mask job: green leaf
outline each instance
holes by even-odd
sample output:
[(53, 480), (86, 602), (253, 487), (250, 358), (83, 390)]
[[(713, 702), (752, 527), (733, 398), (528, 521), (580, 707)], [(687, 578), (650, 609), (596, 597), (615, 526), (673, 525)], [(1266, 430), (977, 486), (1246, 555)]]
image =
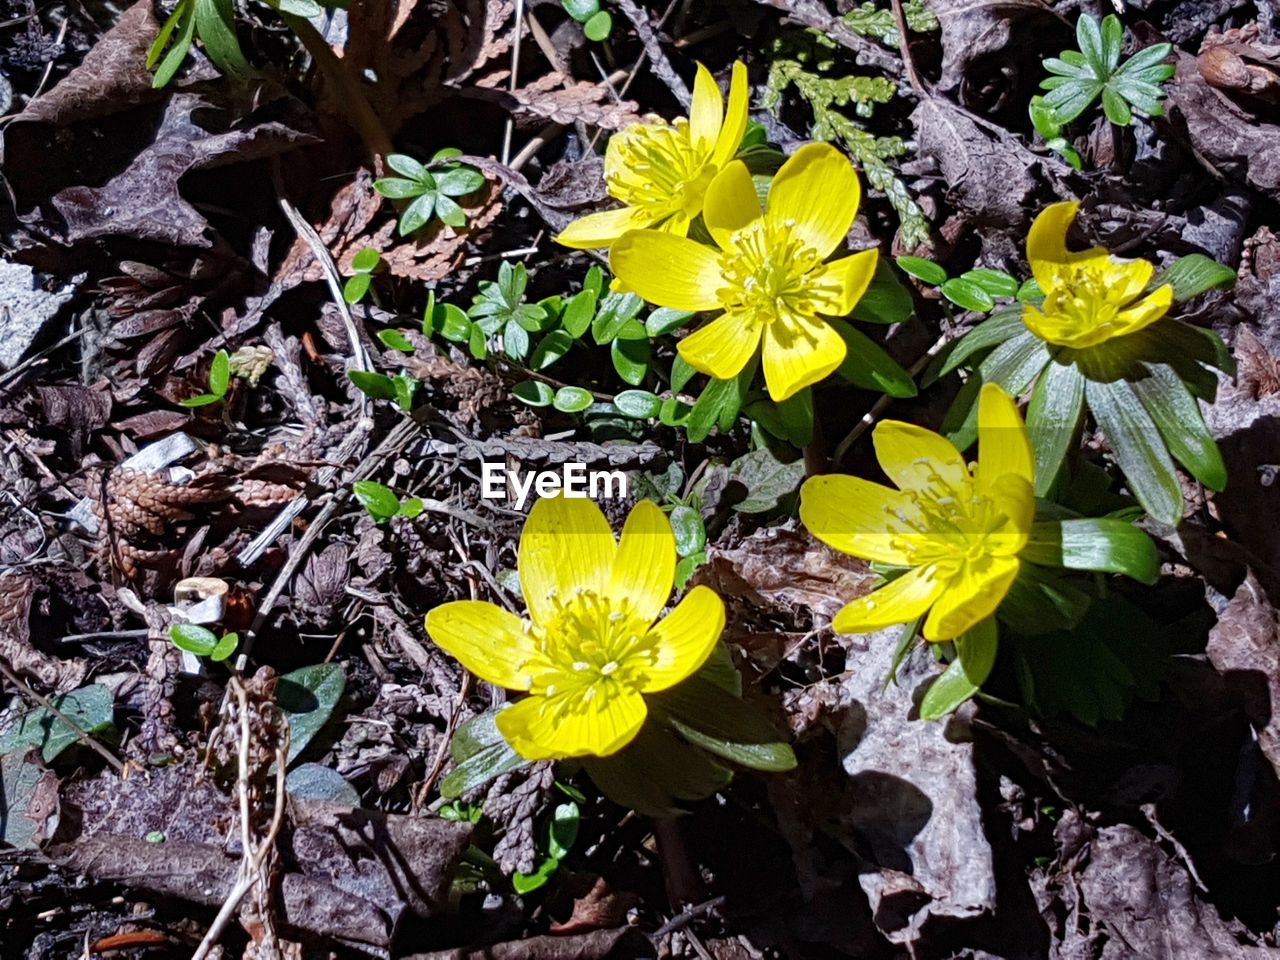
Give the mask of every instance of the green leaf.
[(276, 701), (290, 723), (290, 745), (286, 765), (290, 765), (302, 752), (329, 719), (345, 691), (345, 671), (340, 663), (322, 663), (295, 670), (280, 677), (276, 692)]
[(687, 421), (692, 407), (675, 397), (663, 398), (658, 415), (659, 420), (664, 426), (673, 427), (684, 425)]
[(837, 371), (839, 376), (864, 389), (882, 392), (894, 397), (904, 398), (917, 396), (917, 389), (910, 375), (877, 344), (845, 321), (833, 318), (827, 318), (830, 324), (846, 342), (846, 355)]
[(612, 29), (612, 17), (608, 11), (601, 10), (588, 19), (583, 26), (583, 32), (587, 39), (596, 42), (602, 42), (610, 36)]
[(779, 421), (783, 429), (783, 438), (798, 448), (806, 447), (813, 439), (815, 422), (813, 398), (811, 389), (805, 388), (786, 400), (776, 404)]
[(1104, 112), (1109, 121), (1118, 126), (1128, 126), (1132, 120), (1132, 111), (1125, 99), (1109, 86), (1102, 89), (1102, 101)]
[(1144, 531), (1123, 520), (1108, 518), (1082, 518), (1037, 523), (1033, 526), (1031, 538), (1023, 553), (1024, 559), (1046, 566), (1057, 566), (1070, 569), (1124, 574), (1142, 583), (1153, 584), (1159, 579), (1160, 563), (1156, 545)]
[(599, 0), (561, 0), (562, 6), (572, 19), (584, 23), (600, 10)]
[(181, 649), (201, 657), (207, 657), (216, 649), (218, 642), (217, 636), (208, 628), (194, 624), (182, 623), (171, 625), (169, 633), (171, 641)]
[(522, 359), (527, 355), (530, 345), (529, 332), (518, 322), (511, 320), (506, 323), (503, 333), (503, 352), (508, 356), (518, 360)]
[(397, 153), (393, 153), (386, 156), (386, 163), (391, 169), (412, 181), (423, 183), (429, 182), (429, 175), (425, 166), (411, 156)]
[(910, 293), (895, 274), (886, 260), (878, 257), (875, 272), (868, 287), (849, 316), (858, 321), (887, 325), (905, 322), (914, 313), (914, 303)]
[(253, 76), (255, 72), (245, 58), (235, 33), (234, 10), (231, 0), (195, 0), (195, 27), (206, 54), (221, 72), (235, 79), (244, 80)]
[(547, 850), (550, 856), (557, 859), (564, 859), (571, 850), (577, 839), (580, 823), (580, 809), (576, 802), (567, 802), (557, 805), (553, 811), (548, 830)]
[(511, 881), (514, 892), (522, 896), (543, 887), (559, 867), (559, 860), (552, 858), (547, 858), (540, 863), (534, 873), (528, 874), (517, 871), (512, 874)]
[(651, 711), (691, 744), (729, 761), (754, 770), (776, 772), (794, 769), (796, 760), (791, 748), (766, 717), (745, 701), (733, 695), (717, 684), (697, 674), (670, 689), (647, 697)]
[(1020, 303), (1033, 303), (1044, 299), (1044, 293), (1037, 281), (1033, 278), (1029, 278), (1021, 284), (1015, 296)]
[(957, 657), (928, 689), (920, 704), (919, 715), (923, 720), (939, 720), (949, 715), (977, 692), (990, 673), (995, 661), (998, 645), (998, 633), (995, 618), (989, 617), (955, 640)]
[(420, 516), (425, 509), (425, 505), (424, 501), (417, 497), (411, 497), (401, 502), (399, 510), (397, 512), (397, 516), (403, 517), (411, 519)]
[(1046, 142), (1059, 138), (1061, 134), (1062, 126), (1052, 108), (1045, 104), (1042, 97), (1038, 95), (1032, 97), (1029, 103), (1028, 112), (1035, 129)]
[(357, 501), (363, 505), (377, 522), (381, 523), (395, 516), (400, 508), (399, 497), (388, 487), (375, 481), (363, 480), (354, 482), (351, 488)]
[(455, 229), (460, 229), (465, 227), (467, 220), (466, 213), (459, 204), (448, 196), (440, 193), (435, 196), (435, 216), (443, 223)]
[(417, 181), (400, 178), (382, 178), (374, 181), (373, 188), (380, 195), (388, 199), (397, 200), (419, 197), (427, 192), (423, 185)]
[(697, 372), (683, 357), (677, 354), (672, 362), (670, 382), (673, 391), (680, 392)]
[(457, 165), (434, 174), (438, 191), (449, 198), (465, 196), (478, 190), (486, 184), (486, 177), (477, 169), (463, 165)]
[(52, 698), (51, 703), (66, 719), (59, 717), (43, 706), (37, 706), (14, 717), (0, 733), (0, 755), (26, 753), (29, 748), (40, 748), (43, 760), (48, 763), (79, 741), (78, 730), (87, 735), (101, 733), (112, 729), (114, 717), (114, 700), (112, 692), (106, 687), (99, 684), (93, 684)]
[(467, 342), (471, 336), (473, 325), (466, 313), (458, 306), (451, 304), (440, 304), (435, 307), (433, 321), (434, 331), (447, 340), (457, 343)]
[(1050, 362), (1039, 377), (1027, 410), (1026, 423), (1033, 446), (1035, 462), (1035, 493), (1041, 497), (1048, 496), (1077, 437), (1084, 410), (1084, 379), (1073, 365)]
[(1103, 87), (1102, 82), (1089, 80), (1069, 80), (1043, 96), (1045, 104), (1051, 108), (1058, 122), (1064, 125), (1079, 117), (1091, 105), (1101, 92)]
[(650, 817), (672, 817), (684, 812), (679, 801), (701, 800), (728, 785), (733, 775), (715, 762), (703, 751), (682, 741), (657, 722), (647, 722), (633, 741), (620, 751), (606, 758), (583, 758), (583, 767), (601, 792), (613, 802)]
[(1018, 281), (1013, 277), (1002, 271), (986, 268), (978, 268), (965, 272), (960, 279), (973, 283), (992, 297), (1015, 297), (1019, 287)]
[(206, 406), (220, 401), (224, 398), (213, 394), (205, 393), (179, 401), (179, 404), (185, 407), (192, 408)]
[(370, 287), (372, 277), (367, 273), (359, 273), (348, 278), (343, 286), (343, 297), (346, 303), (354, 305), (364, 298)]
[(425, 193), (415, 199), (403, 212), (399, 220), (398, 231), (400, 236), (408, 236), (424, 226), (430, 220), (435, 208), (436, 194), (432, 193)]
[(1018, 575), (1000, 604), (997, 615), (1001, 624), (1027, 635), (1075, 628), (1093, 603), (1093, 595), (1080, 588), (1082, 584), (1088, 585), (1089, 581), (1059, 567), (1041, 566), (1029, 562), (1021, 565)]
[(381, 256), (375, 248), (365, 247), (356, 253), (351, 260), (351, 268), (355, 271), (361, 273), (369, 273), (377, 269), (381, 262)]
[(297, 799), (325, 801), (357, 808), (361, 805), (360, 795), (350, 783), (334, 770), (319, 763), (304, 763), (289, 772), (286, 779), (286, 791), (290, 797)]
[(1123, 45), (1123, 28), (1118, 18), (1112, 13), (1103, 18), (1101, 25), (1101, 46), (1102, 58), (1106, 71), (1106, 75), (1110, 75), (1116, 68), (1119, 63)]
[(1009, 308), (998, 310), (959, 339), (944, 347), (922, 378), (923, 385), (929, 385), (963, 365), (973, 356), (1027, 332), (1022, 320), (1022, 310)]
[(994, 308), (995, 302), (991, 295), (979, 285), (970, 280), (962, 278), (954, 278), (947, 281), (942, 285), (941, 290), (944, 297), (964, 309), (979, 312), (987, 312)]
[(461, 725), (449, 747), (455, 764), (454, 768), (440, 783), (440, 794), (447, 799), (457, 799), (503, 775), (525, 766), (528, 762), (514, 752), (498, 730), (496, 724), (497, 710), (491, 710)]
[(689, 439), (694, 442), (700, 442), (708, 436), (712, 427), (718, 427), (723, 432), (727, 432), (736, 422), (759, 362), (754, 357), (735, 378), (724, 380), (712, 378), (694, 403), (686, 427)]
[(39, 804), (36, 800), (37, 792), (47, 775), (56, 787), (56, 780), (41, 766), (28, 760), (26, 754), (17, 752), (0, 756), (0, 841), (16, 848), (36, 850), (38, 846), (37, 837), (44, 835), (47, 819), (56, 827), (58, 816), (45, 804)]
[(1162, 523), (1175, 527), (1181, 522), (1184, 510), (1181, 489), (1176, 470), (1154, 423), (1129, 384), (1122, 380), (1108, 382), (1088, 380), (1086, 384), (1086, 402), (1112, 447), (1116, 459), (1134, 495), (1151, 516)]
[(647, 339), (624, 339), (620, 337), (613, 340), (610, 346), (611, 359), (616, 372), (626, 383), (637, 386), (644, 382), (649, 366), (649, 344)]
[(176, 8), (148, 53), (148, 67), (164, 48), (168, 35), (165, 31), (177, 28), (177, 34), (172, 46), (157, 67), (153, 80), (153, 88), (159, 89), (167, 85), (176, 74), (185, 60), (193, 40), (195, 31), (194, 4), (193, 0), (183, 0)]
[(1110, 74), (1102, 32), (1098, 20), (1090, 14), (1082, 13), (1077, 20), (1076, 31), (1078, 49), (1099, 79), (1105, 79)]
[(1192, 254), (1180, 258), (1153, 279), (1148, 289), (1154, 289), (1165, 284), (1172, 285), (1174, 301), (1181, 303), (1213, 289), (1230, 289), (1236, 283), (1237, 275), (1235, 271), (1202, 254)]
[(594, 399), (591, 393), (583, 388), (575, 386), (562, 386), (556, 392), (552, 401), (554, 408), (562, 412), (569, 413), (581, 412), (591, 405)]
[(681, 327), (694, 315), (692, 311), (685, 311), (668, 308), (659, 308), (653, 310), (645, 322), (645, 330), (648, 337), (652, 339), (668, 334)]
[(649, 419), (657, 416), (661, 406), (661, 400), (651, 392), (643, 390), (626, 390), (614, 396), (613, 404), (622, 415), (635, 419)]
[(555, 391), (547, 384), (540, 381), (526, 380), (516, 384), (512, 389), (513, 394), (524, 403), (533, 407), (544, 407), (552, 404), (555, 397)]
[(571, 348), (574, 341), (571, 335), (563, 330), (554, 330), (543, 338), (534, 350), (529, 362), (531, 369), (539, 371), (548, 367), (564, 356)]
[(209, 376), (209, 392), (219, 398), (224, 397), (229, 387), (231, 371), (230, 358), (226, 350), (222, 349), (215, 354), (211, 364)]
[(396, 395), (394, 383), (391, 378), (383, 374), (368, 371), (356, 370), (349, 370), (347, 376), (355, 386), (372, 399), (381, 399), (394, 400)]
[(384, 329), (377, 332), (378, 339), (387, 347), (406, 353), (413, 353), (415, 348), (402, 331), (397, 329)]
[(757, 513), (766, 512), (777, 508), (798, 489), (805, 476), (805, 467), (803, 458), (790, 462), (780, 461), (771, 450), (764, 448), (747, 453), (730, 464), (727, 473), (728, 478), (743, 485), (747, 491), (746, 498), (733, 506), (735, 510), (745, 513)]
[(237, 633), (232, 632), (224, 635), (220, 638), (210, 655), (210, 659), (215, 662), (222, 662), (229, 658), (235, 651), (238, 645), (239, 639)]
[(675, 537), (677, 554), (681, 557), (687, 557), (703, 550), (706, 545), (706, 530), (700, 513), (688, 505), (680, 505), (671, 510), (670, 521)]
[(898, 267), (911, 276), (927, 284), (934, 286), (940, 286), (949, 278), (946, 270), (940, 265), (933, 261), (915, 256), (903, 255), (895, 258)]
[(421, 383), (405, 371), (401, 371), (392, 380), (394, 399), (398, 407), (405, 412), (412, 411), (413, 399)]
[(1199, 403), (1171, 367), (1163, 364), (1148, 364), (1150, 376), (1132, 382), (1133, 390), (1156, 425), (1170, 453), (1198, 480), (1211, 490), (1222, 491), (1227, 483), (1226, 468), (1219, 450), (1203, 419)]
[(1160, 43), (1145, 48), (1137, 52), (1120, 66), (1116, 72), (1119, 76), (1133, 75), (1161, 65), (1172, 53), (1172, 45), (1168, 43)]
[(617, 338), (626, 324), (637, 316), (644, 304), (643, 300), (635, 293), (609, 293), (601, 303), (598, 312), (593, 321), (591, 327), (593, 338), (598, 345), (605, 345)]
[(595, 314), (597, 299), (597, 294), (595, 290), (584, 288), (571, 299), (565, 309), (561, 321), (564, 331), (575, 340), (583, 336), (590, 326)]

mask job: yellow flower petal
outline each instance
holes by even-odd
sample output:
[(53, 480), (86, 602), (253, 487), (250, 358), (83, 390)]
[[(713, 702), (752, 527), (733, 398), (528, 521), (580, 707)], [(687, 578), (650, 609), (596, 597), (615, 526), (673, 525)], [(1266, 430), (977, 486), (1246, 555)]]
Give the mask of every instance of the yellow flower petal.
[(703, 218), (709, 232), (722, 249), (730, 247), (730, 238), (733, 233), (743, 229), (763, 215), (751, 175), (742, 161), (733, 161), (720, 172), (710, 184), (705, 194), (703, 206)]
[(639, 693), (620, 690), (608, 691), (596, 686), (596, 694), (587, 699), (579, 689), (552, 697), (529, 696), (499, 713), (496, 718), (497, 727), (514, 751), (529, 760), (559, 759), (582, 756), (607, 756), (627, 745), (641, 729), (647, 716), (647, 706)]
[(444, 604), (429, 611), (425, 619), (426, 631), (435, 643), (453, 656), (467, 669), (478, 677), (496, 685), (517, 690), (529, 690), (529, 674), (520, 668), (524, 662), (538, 655), (537, 647), (531, 635), (524, 630), (522, 621), (513, 614), (491, 603), (480, 601), (457, 601)]
[(1115, 301), (1121, 303), (1128, 303), (1136, 298), (1146, 289), (1154, 274), (1155, 266), (1149, 261), (1141, 259), (1123, 259), (1108, 257), (1109, 264), (1103, 269), (1106, 282)]
[(1142, 329), (1160, 319), (1167, 313), (1173, 303), (1173, 288), (1167, 284), (1159, 287), (1138, 303), (1120, 313), (1117, 318), (1114, 336), (1128, 335)]
[(860, 183), (852, 163), (834, 147), (825, 143), (811, 143), (801, 148), (786, 161), (773, 179), (766, 202), (765, 220), (771, 225), (791, 224), (792, 233), (817, 252), (819, 259), (826, 259), (845, 238), (855, 218), (860, 203)]
[(1097, 247), (1074, 253), (1067, 250), (1066, 243), (1067, 231), (1077, 215), (1080, 205), (1077, 201), (1052, 204), (1045, 208), (1034, 220), (1027, 237), (1027, 255), (1033, 275), (1041, 287), (1047, 292), (1055, 285), (1060, 265), (1072, 263), (1090, 257), (1106, 255), (1106, 251)]
[(907, 548), (907, 536), (915, 532), (898, 515), (909, 517), (918, 512), (912, 499), (902, 492), (854, 476), (825, 475), (808, 478), (802, 486), (799, 511), (802, 522), (813, 535), (838, 551), (870, 561), (902, 566), (912, 566), (912, 551)]
[(912, 621), (923, 614), (941, 594), (946, 584), (937, 579), (932, 565), (916, 568), (867, 595), (848, 604), (838, 612), (832, 623), (832, 628), (838, 633), (865, 633)]
[(674, 584), (677, 559), (674, 532), (666, 515), (653, 501), (641, 500), (632, 510), (626, 521), (613, 565), (609, 595), (614, 601), (629, 600), (637, 618), (647, 626), (655, 620), (667, 603)]
[(776, 320), (765, 327), (762, 351), (762, 364), (769, 395), (776, 402), (784, 401), (803, 389), (824, 379), (837, 369), (843, 361), (847, 350), (844, 340), (831, 326), (820, 319), (793, 314)]
[(518, 571), (522, 589), (531, 616), (535, 623), (544, 626), (551, 622), (557, 608), (555, 598), (567, 598), (580, 588), (603, 594), (609, 585), (617, 548), (610, 526), (600, 509), (590, 499), (558, 497), (539, 499), (531, 509), (521, 535), (518, 551)]
[(1011, 473), (1007, 473), (995, 480), (987, 494), (995, 505), (995, 509), (1007, 520), (988, 535), (985, 542), (988, 553), (993, 556), (1012, 557), (1020, 553), (1029, 539), (1036, 512), (1036, 502), (1034, 488), (1029, 480)]
[(1014, 401), (996, 383), (983, 384), (980, 394), (978, 420), (979, 451), (977, 480), (978, 492), (989, 496), (996, 481), (1005, 474), (1013, 474), (1034, 485), (1034, 457), (1028, 431)]
[(973, 563), (966, 563), (955, 577), (949, 582), (933, 607), (923, 629), (924, 636), (931, 641), (941, 641), (954, 639), (993, 613), (1006, 595), (1019, 570), (1020, 561), (1013, 557), (984, 557)]
[(679, 341), (677, 348), (681, 357), (696, 369), (718, 379), (728, 379), (737, 375), (756, 352), (761, 338), (761, 326), (746, 313), (726, 313)]
[(623, 207), (587, 215), (571, 222), (554, 240), (562, 245), (577, 249), (589, 249), (609, 246), (629, 230), (641, 229), (650, 225), (652, 220), (649, 214), (636, 207)]
[(713, 309), (721, 305), (716, 293), (723, 285), (717, 252), (688, 238), (656, 230), (630, 231), (613, 244), (610, 251), (610, 266), (613, 272), (627, 287), (651, 303), (680, 310), (696, 311)]
[(723, 98), (716, 82), (708, 70), (699, 62), (695, 78), (689, 117), (689, 124), (691, 141), (698, 152), (705, 151), (708, 156), (713, 149), (721, 131), (724, 114)]
[(740, 145), (748, 124), (749, 92), (747, 69), (741, 61), (736, 61), (733, 66), (728, 101), (723, 124), (715, 145), (711, 162), (717, 166), (722, 166), (734, 156)]
[(968, 473), (964, 458), (949, 441), (938, 434), (919, 426), (895, 420), (884, 420), (873, 430), (873, 443), (880, 466), (891, 480), (902, 490), (921, 490), (930, 487), (936, 474), (950, 488), (957, 489), (962, 485)]
[(665, 690), (687, 678), (699, 669), (710, 655), (724, 628), (725, 614), (723, 602), (713, 590), (701, 585), (693, 588), (676, 607), (649, 631), (648, 638), (656, 641), (657, 662), (646, 671), (647, 677), (643, 690), (647, 693)]
[(812, 273), (810, 296), (820, 313), (841, 318), (851, 312), (866, 291), (874, 275), (878, 259), (878, 250), (870, 249), (828, 263)]

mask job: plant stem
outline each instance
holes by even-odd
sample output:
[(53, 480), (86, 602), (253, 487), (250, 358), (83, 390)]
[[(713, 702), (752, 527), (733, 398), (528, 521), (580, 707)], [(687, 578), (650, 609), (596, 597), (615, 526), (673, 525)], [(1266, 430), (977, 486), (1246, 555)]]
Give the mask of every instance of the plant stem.
[(654, 819), (654, 832), (669, 899), (673, 908), (678, 910), (685, 906), (699, 903), (707, 897), (700, 877), (689, 855), (684, 839), (680, 821), (676, 818)]
[(333, 51), (323, 37), (309, 21), (301, 17), (280, 11), (280, 15), (312, 56), (325, 76), (335, 86), (348, 117), (379, 166), (382, 158), (395, 151), (391, 139), (377, 114), (373, 110), (358, 81), (351, 73), (344, 62)]

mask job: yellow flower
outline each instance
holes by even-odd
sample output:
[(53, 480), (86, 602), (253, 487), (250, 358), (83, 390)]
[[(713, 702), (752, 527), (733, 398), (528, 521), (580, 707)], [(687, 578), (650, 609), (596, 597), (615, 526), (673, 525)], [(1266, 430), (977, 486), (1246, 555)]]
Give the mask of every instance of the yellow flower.
[(1035, 511), (1032, 450), (1028, 433), (1013, 401), (996, 385), (984, 385), (979, 400), (979, 460), (970, 466), (951, 443), (932, 431), (900, 421), (883, 421), (872, 435), (879, 464), (898, 490), (851, 476), (821, 476), (808, 479), (802, 488), (800, 515), (807, 528), (822, 541), (842, 552), (879, 563), (910, 568), (905, 574), (841, 609), (832, 624), (838, 632), (868, 632), (915, 620), (929, 611), (922, 633), (930, 641), (952, 640), (992, 614), (1004, 598), (1020, 569), (1019, 554), (1028, 542)]
[(735, 377), (760, 349), (769, 396), (779, 402), (829, 375), (842, 364), (847, 349), (843, 339), (820, 315), (841, 317), (849, 313), (866, 290), (876, 267), (877, 252), (871, 249), (828, 263), (824, 262), (846, 236), (859, 206), (860, 184), (851, 162), (829, 144), (816, 143), (803, 147), (785, 162), (772, 181), (763, 213), (751, 177), (742, 161), (733, 161), (714, 179), (706, 194), (702, 217), (719, 250), (684, 237), (648, 230), (629, 232), (611, 247), (611, 270), (627, 288), (656, 305), (691, 311), (721, 310), (725, 313), (678, 343), (679, 354), (693, 367), (720, 380)]
[(704, 195), (715, 174), (735, 155), (745, 133), (748, 116), (748, 85), (745, 65), (738, 61), (733, 65), (727, 112), (718, 87), (707, 69), (698, 64), (689, 119), (679, 118), (673, 123), (635, 123), (610, 138), (605, 157), (605, 178), (609, 194), (623, 203), (623, 207), (589, 215), (572, 222), (556, 239), (558, 243), (580, 249), (607, 247), (629, 230), (653, 227), (683, 236), (703, 207)]
[(1077, 253), (1066, 250), (1066, 233), (1079, 209), (1078, 202), (1052, 204), (1037, 216), (1028, 235), (1027, 254), (1034, 277), (1046, 296), (1041, 307), (1025, 305), (1022, 319), (1029, 330), (1047, 342), (1075, 349), (1089, 348), (1110, 339), (1134, 333), (1164, 316), (1173, 302), (1173, 289), (1166, 284), (1143, 296), (1154, 274), (1154, 265), (1143, 259), (1127, 260), (1111, 256), (1104, 248), (1094, 247)]
[(640, 730), (648, 713), (643, 694), (666, 690), (699, 670), (714, 648), (725, 624), (724, 604), (713, 590), (698, 585), (663, 619), (659, 618), (673, 587), (677, 560), (674, 534), (666, 515), (652, 502), (642, 501), (630, 513), (618, 543), (600, 509), (590, 500), (558, 497), (539, 500), (530, 512), (519, 543), (518, 571), (530, 618), (524, 620), (498, 606), (482, 601), (454, 601), (431, 610), (425, 620), (430, 637), (476, 675), (496, 685), (530, 694), (496, 716), (497, 727), (514, 750), (528, 760), (610, 755), (628, 744)]

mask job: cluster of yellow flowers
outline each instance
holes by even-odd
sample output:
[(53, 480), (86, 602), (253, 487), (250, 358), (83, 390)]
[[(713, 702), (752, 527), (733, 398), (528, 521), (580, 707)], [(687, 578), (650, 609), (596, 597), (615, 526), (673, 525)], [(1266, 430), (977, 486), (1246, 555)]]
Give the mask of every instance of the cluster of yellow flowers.
[[(822, 317), (845, 317), (866, 290), (877, 265), (875, 249), (828, 260), (843, 242), (857, 213), (861, 187), (851, 162), (831, 146), (817, 142), (800, 148), (777, 170), (762, 206), (753, 177), (735, 153), (746, 129), (746, 70), (735, 65), (727, 109), (710, 74), (699, 66), (689, 120), (633, 126), (611, 139), (605, 159), (608, 190), (625, 206), (579, 219), (557, 238), (572, 247), (609, 247), (611, 267), (623, 287), (660, 306), (690, 311), (717, 311), (719, 315), (679, 342), (678, 351), (695, 368), (721, 380), (733, 377), (760, 352), (769, 395), (780, 402), (831, 374), (845, 359), (846, 342)], [(612, 755), (634, 740), (648, 716), (645, 696), (669, 689), (697, 672), (712, 654), (725, 624), (724, 604), (707, 586), (696, 586), (663, 618), (675, 580), (677, 555), (673, 530), (663, 510), (645, 500), (633, 509), (617, 541), (600, 509), (588, 499), (542, 499), (531, 510), (520, 541), (517, 563), (528, 619), (486, 602), (461, 600), (435, 608), (425, 619), (430, 637), (479, 677), (527, 696), (497, 715), (497, 727), (515, 751), (529, 760)], [(893, 487), (846, 475), (812, 476), (801, 489), (800, 517), (812, 534), (839, 551), (902, 571), (883, 586), (843, 607), (833, 629), (851, 634), (922, 621), (921, 633), (930, 642), (958, 639), (994, 614), (1028, 559), (1036, 508), (1033, 447), (1015, 400), (990, 382), (981, 388), (977, 413), (978, 459), (973, 465), (943, 436), (907, 422), (883, 420), (872, 433), (877, 460)], [(1024, 308), (1024, 325), (1049, 345), (1079, 350), (1137, 331), (1163, 316), (1173, 299), (1168, 285), (1147, 294), (1153, 265), (1114, 258), (1101, 248), (1068, 252), (1065, 239), (1078, 205), (1057, 203), (1038, 216), (1028, 238), (1028, 257), (1045, 301)], [(699, 217), (714, 247), (687, 236)]]

